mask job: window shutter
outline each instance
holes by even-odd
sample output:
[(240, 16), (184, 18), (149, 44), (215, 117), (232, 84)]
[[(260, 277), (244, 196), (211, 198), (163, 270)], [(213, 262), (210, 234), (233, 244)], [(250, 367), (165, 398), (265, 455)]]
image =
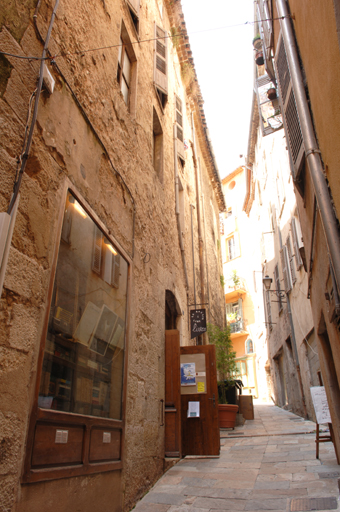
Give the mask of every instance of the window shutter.
[(239, 298), (238, 301), (238, 314), (241, 318), (243, 322), (243, 315), (242, 298)]
[(140, 0), (127, 0), (127, 2), (129, 6), (133, 11), (138, 18), (139, 18), (140, 4)]
[(288, 236), (286, 241), (287, 251), (289, 262), (290, 272), (291, 270), (292, 283), (295, 283), (296, 281), (296, 276), (293, 259), (290, 236)]
[(298, 238), (295, 218), (293, 217), (291, 221), (291, 227), (293, 242), (295, 258), (296, 265), (298, 270), (300, 269), (303, 263), (300, 255)]
[(304, 144), (299, 119), (294, 92), (290, 75), (288, 62), (283, 39), (282, 34), (280, 34), (275, 59), (276, 76), (278, 77), (285, 129), (289, 145), (290, 152), (294, 167), (294, 181), (298, 180), (303, 166), (304, 158)]
[(92, 258), (92, 270), (95, 272), (100, 275), (101, 271), (101, 264), (102, 242), (102, 233), (97, 226), (95, 226), (94, 231), (93, 255)]
[(117, 255), (113, 255), (112, 268), (112, 278), (111, 283), (115, 288), (119, 288), (119, 284), (120, 266), (120, 256), (118, 253)]
[(279, 306), (279, 311), (281, 311), (283, 306), (282, 305), (282, 300), (280, 292), (281, 291), (280, 284), (280, 280), (278, 264), (275, 267), (274, 272), (275, 288), (277, 291), (276, 295), (277, 295), (278, 302)]
[(177, 149), (177, 153), (179, 157), (183, 160), (185, 159), (184, 152), (184, 147), (183, 124), (183, 106), (182, 101), (176, 94), (175, 96), (175, 123), (176, 127)]
[(266, 290), (265, 291), (266, 310), (266, 314), (267, 322), (269, 324), (269, 328), (271, 331), (272, 327), (272, 320), (271, 307), (270, 296), (270, 292)]
[(233, 313), (232, 304), (231, 302), (230, 304), (226, 304), (226, 314), (228, 315)]
[(235, 258), (240, 256), (240, 245), (239, 234), (240, 233), (236, 232), (234, 234), (234, 256)]
[(154, 33), (155, 41), (155, 49), (154, 72), (154, 80), (155, 86), (159, 88), (162, 92), (166, 94), (168, 93), (167, 66), (167, 43), (166, 32), (157, 25), (155, 23), (155, 29)]
[(270, 50), (272, 46), (273, 41), (272, 40), (273, 33), (271, 15), (269, 8), (268, 1), (266, 0), (258, 0), (258, 16), (261, 21), (261, 25), (263, 38), (264, 49), (266, 54), (266, 59), (270, 61), (271, 55)]
[(287, 293), (291, 291), (292, 287), (292, 282), (289, 263), (288, 258), (287, 252), (287, 248), (288, 247), (284, 246), (283, 247), (280, 251), (282, 270), (284, 279), (285, 291)]

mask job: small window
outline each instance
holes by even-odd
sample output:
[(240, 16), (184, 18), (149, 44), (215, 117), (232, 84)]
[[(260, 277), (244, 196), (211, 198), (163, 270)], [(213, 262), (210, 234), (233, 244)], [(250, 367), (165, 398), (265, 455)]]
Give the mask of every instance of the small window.
[(117, 78), (124, 100), (130, 111), (133, 110), (136, 75), (136, 59), (130, 39), (123, 23), (122, 27), (118, 57)]
[(280, 281), (279, 268), (277, 263), (274, 270), (274, 277), (276, 293), (279, 307), (279, 312), (281, 312), (283, 308), (282, 298), (281, 294)]
[(127, 6), (128, 6), (132, 21), (138, 35), (139, 31), (139, 20), (140, 4), (140, 0), (127, 0)]
[(161, 181), (163, 178), (163, 132), (161, 124), (155, 108), (153, 108), (153, 165), (156, 172)]
[(184, 167), (185, 160), (184, 151), (184, 147), (183, 124), (183, 107), (182, 100), (175, 94), (175, 120), (176, 134), (177, 154), (182, 163), (181, 167)]
[(253, 341), (250, 339), (249, 338), (246, 342), (246, 352), (247, 354), (251, 354), (255, 352), (254, 351)]
[(291, 274), (292, 282), (295, 283), (296, 281), (296, 274), (293, 260), (293, 256), (291, 244), (291, 239), (289, 234), (286, 241), (287, 252), (289, 261), (289, 265)]
[(232, 260), (240, 256), (240, 251), (238, 239), (238, 234), (234, 232), (234, 236), (231, 237), (226, 240), (226, 244), (227, 260), (228, 261)]

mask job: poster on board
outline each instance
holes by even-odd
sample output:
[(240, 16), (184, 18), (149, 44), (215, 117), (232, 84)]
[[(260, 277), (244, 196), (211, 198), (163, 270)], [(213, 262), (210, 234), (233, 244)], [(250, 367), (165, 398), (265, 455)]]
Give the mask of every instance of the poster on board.
[(311, 394), (312, 399), (317, 421), (318, 424), (324, 424), (332, 422), (329, 410), (327, 398), (324, 386), (314, 386), (310, 388)]
[(195, 363), (181, 363), (180, 367), (181, 381), (181, 386), (195, 386), (196, 384), (196, 372)]

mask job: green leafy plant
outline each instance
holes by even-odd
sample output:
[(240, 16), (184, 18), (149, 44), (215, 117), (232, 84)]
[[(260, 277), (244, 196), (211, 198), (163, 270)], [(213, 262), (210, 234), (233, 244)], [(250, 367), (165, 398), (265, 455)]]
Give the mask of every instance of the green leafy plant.
[(225, 280), (223, 275), (220, 275), (220, 282), (222, 287), (226, 286), (225, 285)]
[(217, 326), (212, 324), (208, 324), (208, 328), (207, 330), (210, 344), (214, 344), (216, 349), (216, 364), (219, 380), (218, 384), (219, 390), (219, 403), (223, 404), (227, 404), (226, 393), (227, 389), (234, 384), (234, 380), (233, 375), (236, 371), (236, 353), (233, 349), (229, 325), (222, 329)]
[(232, 280), (235, 287), (239, 285), (240, 285), (240, 279), (237, 273), (237, 270), (233, 269), (231, 273), (230, 278)]

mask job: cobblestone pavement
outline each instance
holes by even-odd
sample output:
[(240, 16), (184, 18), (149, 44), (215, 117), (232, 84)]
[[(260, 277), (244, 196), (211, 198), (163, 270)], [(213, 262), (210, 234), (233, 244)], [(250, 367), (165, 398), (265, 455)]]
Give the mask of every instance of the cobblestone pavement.
[(166, 473), (135, 507), (135, 512), (171, 512), (254, 511), (258, 512), (271, 510), (284, 512), (297, 511), (340, 509), (339, 501), (338, 480), (340, 476), (340, 468), (337, 464), (333, 444), (328, 442), (320, 444), (320, 459), (316, 460), (315, 441), (315, 423), (303, 419), (291, 413), (269, 404), (255, 405), (255, 419), (235, 428), (235, 430), (221, 430), (221, 452), (219, 458), (184, 458)]

